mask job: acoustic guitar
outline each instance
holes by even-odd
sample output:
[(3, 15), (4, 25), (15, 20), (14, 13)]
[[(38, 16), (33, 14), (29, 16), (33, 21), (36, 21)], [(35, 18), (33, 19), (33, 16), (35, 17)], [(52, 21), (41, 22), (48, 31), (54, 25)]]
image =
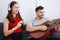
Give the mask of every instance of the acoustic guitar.
[(49, 28), (48, 29), (44, 31), (40, 30), (34, 31), (35, 32), (30, 32), (30, 35), (34, 38), (42, 40), (46, 40), (48, 37), (50, 35), (55, 32), (56, 32), (55, 27), (55, 22), (47, 21), (45, 22), (44, 23), (39, 25), (34, 25), (36, 26), (45, 25)]

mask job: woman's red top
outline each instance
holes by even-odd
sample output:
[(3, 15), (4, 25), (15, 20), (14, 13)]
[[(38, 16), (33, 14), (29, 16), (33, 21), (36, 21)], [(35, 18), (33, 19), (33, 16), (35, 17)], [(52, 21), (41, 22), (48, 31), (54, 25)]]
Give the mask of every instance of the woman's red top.
[[(19, 21), (18, 17), (14, 17), (14, 24), (13, 22), (9, 22), (9, 30), (13, 28), (17, 25)], [(22, 27), (20, 27), (13, 32), (17, 33), (22, 32)]]

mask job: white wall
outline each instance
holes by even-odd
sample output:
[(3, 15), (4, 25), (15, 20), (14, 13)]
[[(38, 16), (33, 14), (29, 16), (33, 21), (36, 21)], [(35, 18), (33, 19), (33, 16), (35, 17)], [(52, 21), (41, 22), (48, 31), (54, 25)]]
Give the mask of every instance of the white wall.
[(44, 6), (45, 10), (45, 17), (48, 17), (50, 19), (55, 19), (60, 18), (60, 0), (37, 0), (37, 6), (41, 5)]
[[(60, 7), (59, 3), (60, 5), (60, 0), (37, 0), (37, 6), (41, 5), (44, 6), (45, 10), (45, 17), (49, 17), (47, 18), (52, 19), (60, 18)], [(22, 17), (25, 21), (29, 20), (35, 16), (35, 11), (34, 13), (36, 5), (36, 0), (15, 0), (15, 1), (19, 2), (20, 8), (20, 12)], [(8, 4), (12, 1), (14, 0), (1, 0), (0, 1), (0, 22), (3, 22), (3, 19), (6, 17), (8, 8)]]
[(27, 20), (29, 20), (34, 17), (34, 13), (36, 5), (36, 1), (34, 0), (23, 0), (21, 1), (20, 2), (21, 6), (20, 4), (21, 9), (20, 7), (21, 11), (20, 12), (22, 16), (26, 23)]
[(4, 18), (7, 14), (8, 6), (9, 1), (0, 0), (0, 22), (2, 22)]
[[(25, 21), (25, 23), (28, 19), (29, 20), (34, 17), (34, 10), (36, 6), (36, 1), (34, 0), (14, 0), (14, 1), (17, 1), (19, 3), (20, 7), (20, 12), (22, 17)], [(5, 0), (6, 1), (2, 0), (0, 2), (1, 6), (0, 13), (0, 22), (3, 22), (3, 19), (6, 17), (8, 8), (8, 4), (12, 1), (13, 1), (13, 0)]]

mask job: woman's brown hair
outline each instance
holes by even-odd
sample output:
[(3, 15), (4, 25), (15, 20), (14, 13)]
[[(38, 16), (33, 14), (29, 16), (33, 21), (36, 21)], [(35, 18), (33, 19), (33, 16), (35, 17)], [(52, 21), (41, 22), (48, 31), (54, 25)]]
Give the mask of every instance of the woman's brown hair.
[[(10, 11), (9, 9), (8, 12), (7, 18), (10, 22), (14, 22), (13, 16), (12, 13), (12, 7), (15, 6), (13, 5), (18, 3), (16, 1), (12, 1), (9, 6), (10, 7)], [(17, 17), (20, 19), (18, 20), (22, 20), (20, 13), (18, 12)]]

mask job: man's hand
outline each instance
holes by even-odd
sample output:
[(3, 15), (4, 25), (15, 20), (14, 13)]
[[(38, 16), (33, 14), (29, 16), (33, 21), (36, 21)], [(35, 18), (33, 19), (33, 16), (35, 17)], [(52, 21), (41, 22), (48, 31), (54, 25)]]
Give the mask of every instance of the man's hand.
[(39, 30), (45, 31), (46, 29), (47, 31), (47, 26), (41, 25), (43, 26), (38, 26)]
[(60, 26), (59, 24), (57, 31), (58, 30), (59, 33), (60, 31)]

